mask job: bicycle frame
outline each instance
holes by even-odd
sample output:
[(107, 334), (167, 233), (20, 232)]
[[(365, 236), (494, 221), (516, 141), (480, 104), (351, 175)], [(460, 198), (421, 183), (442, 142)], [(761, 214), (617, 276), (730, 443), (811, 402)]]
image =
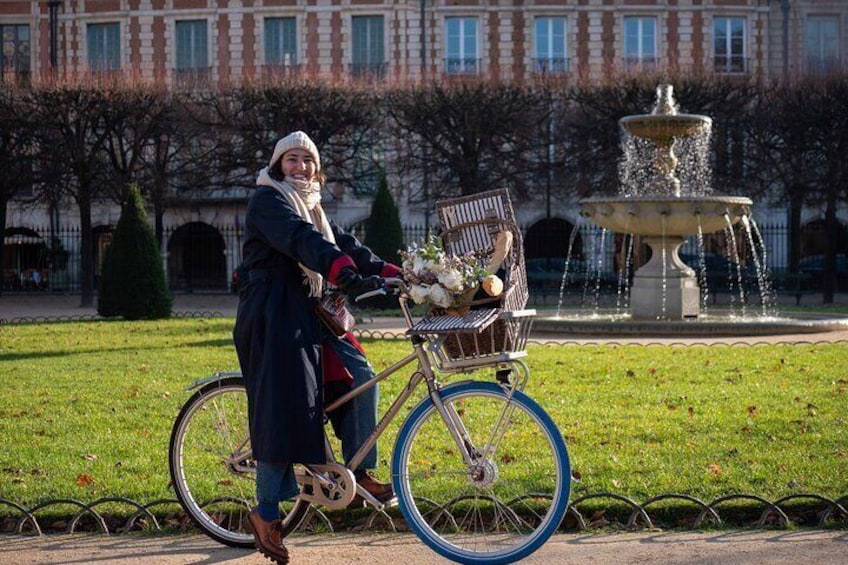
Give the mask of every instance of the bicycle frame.
[[(345, 466), (352, 470), (357, 468), (416, 389), (422, 380), (426, 382), (428, 389), (428, 396), (435, 406), (467, 465), (471, 465), (475, 460), (492, 455), (494, 446), (505, 430), (505, 425), (509, 420), (510, 412), (508, 403), (484, 449), (480, 451), (474, 446), (455, 408), (442, 402), (440, 394), (440, 384), (436, 376), (434, 365), (426, 348), (427, 340), (418, 336), (411, 336), (410, 340), (415, 350), (376, 375), (368, 382), (358, 386), (324, 407), (325, 414), (337, 409), (413, 362), (417, 361), (419, 367), (411, 376), (406, 387), (396, 398), (381, 418), (372, 432)], [(412, 319), (406, 298), (401, 295), (399, 302), (408, 326), (412, 327)], [(507, 364), (520, 366), (523, 377), (520, 382), (525, 382), (528, 369), (523, 362), (516, 360)], [(328, 461), (335, 462), (334, 454), (328, 440), (325, 439)], [(476, 368), (495, 368), (505, 366), (503, 361), (480, 365)], [(359, 493), (379, 508), (383, 505), (365, 492)], [(515, 388), (502, 383), (510, 398)]]

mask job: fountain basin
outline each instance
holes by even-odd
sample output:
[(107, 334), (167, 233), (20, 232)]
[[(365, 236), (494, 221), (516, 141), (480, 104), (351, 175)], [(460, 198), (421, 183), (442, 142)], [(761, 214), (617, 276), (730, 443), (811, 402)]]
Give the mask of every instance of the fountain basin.
[(848, 316), (820, 314), (809, 314), (793, 317), (781, 316), (771, 317), (712, 314), (689, 320), (642, 320), (620, 315), (599, 313), (592, 316), (547, 316), (543, 314), (535, 317), (533, 331), (537, 334), (555, 334), (559, 336), (592, 337), (630, 336), (635, 337), (744, 337), (773, 336), (848, 331)]
[(708, 116), (689, 114), (645, 114), (628, 116), (619, 119), (619, 124), (630, 133), (640, 138), (652, 140), (657, 144), (663, 146), (670, 144), (674, 138), (691, 136), (699, 134), (706, 128), (711, 127), (712, 121)]
[(636, 235), (671, 236), (686, 237), (697, 233), (699, 225), (703, 233), (710, 233), (720, 231), (728, 226), (728, 218), (732, 226), (744, 215), (751, 215), (752, 200), (746, 197), (732, 196), (685, 196), (679, 197), (657, 196), (646, 196), (642, 197), (599, 197), (580, 200), (581, 215), (589, 218), (596, 224), (605, 229), (618, 233), (631, 233)]

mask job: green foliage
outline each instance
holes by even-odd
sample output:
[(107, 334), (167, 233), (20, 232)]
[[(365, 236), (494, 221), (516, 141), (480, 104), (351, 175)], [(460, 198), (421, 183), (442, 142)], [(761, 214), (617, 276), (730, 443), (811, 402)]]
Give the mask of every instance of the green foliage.
[(371, 213), (366, 225), (366, 234), (364, 243), (383, 259), (389, 262), (399, 264), (399, 251), (404, 247), (403, 232), (398, 209), (389, 190), (385, 174), (381, 172), (378, 190), (371, 208)]
[(105, 251), (99, 290), (98, 313), (105, 317), (122, 317), (128, 320), (168, 318), (171, 312), (172, 299), (168, 291), (164, 271), (155, 237), (148, 223), (138, 188), (134, 186), (129, 189), (112, 241)]

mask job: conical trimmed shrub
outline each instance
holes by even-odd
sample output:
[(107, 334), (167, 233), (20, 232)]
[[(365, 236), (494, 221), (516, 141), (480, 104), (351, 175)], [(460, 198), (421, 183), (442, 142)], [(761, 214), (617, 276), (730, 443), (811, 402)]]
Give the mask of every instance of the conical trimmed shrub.
[[(364, 242), (373, 252), (385, 261), (399, 265), (399, 251), (404, 245), (403, 232), (398, 209), (389, 190), (385, 174), (381, 172), (379, 187), (372, 206), (370, 216), (366, 223), (366, 232)], [(387, 296), (374, 298), (361, 305), (363, 308), (376, 309), (390, 309), (397, 308), (398, 304), (396, 297)]]
[(105, 251), (98, 293), (98, 313), (105, 317), (122, 317), (128, 320), (169, 318), (171, 314), (172, 298), (168, 290), (164, 270), (153, 231), (147, 222), (140, 193), (136, 186), (131, 186), (122, 207), (122, 211), (111, 242)]
[(403, 232), (398, 209), (389, 190), (385, 174), (381, 172), (379, 187), (372, 206), (370, 216), (366, 223), (366, 233), (364, 243), (377, 255), (386, 261), (397, 264), (399, 263), (399, 250), (404, 247)]

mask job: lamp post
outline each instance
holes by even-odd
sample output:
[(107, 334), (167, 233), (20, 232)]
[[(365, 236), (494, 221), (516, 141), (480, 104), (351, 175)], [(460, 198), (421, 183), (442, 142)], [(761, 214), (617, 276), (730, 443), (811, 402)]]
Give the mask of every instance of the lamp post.
[(57, 71), (58, 63), (58, 8), (61, 3), (61, 0), (48, 0), (47, 2), (49, 18), (49, 35), (50, 33), (49, 53), (51, 70), (55, 73)]

